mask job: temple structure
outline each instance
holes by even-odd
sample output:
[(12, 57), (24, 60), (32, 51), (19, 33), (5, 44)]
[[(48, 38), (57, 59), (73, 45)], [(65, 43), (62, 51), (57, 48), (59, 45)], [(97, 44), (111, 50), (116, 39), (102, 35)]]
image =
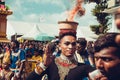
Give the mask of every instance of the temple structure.
[(0, 0), (0, 42), (6, 42), (10, 41), (6, 38), (7, 34), (6, 36), (6, 31), (7, 25), (6, 27), (7, 23), (7, 16), (12, 14), (13, 13), (9, 8), (9, 7), (5, 5), (5, 1), (4, 0)]
[(116, 27), (115, 22), (114, 18), (115, 20), (115, 11), (120, 8), (120, 0), (109, 0), (108, 3), (108, 8), (103, 11), (103, 12), (108, 13), (110, 13), (112, 16), (112, 26), (109, 32), (120, 32), (120, 30)]

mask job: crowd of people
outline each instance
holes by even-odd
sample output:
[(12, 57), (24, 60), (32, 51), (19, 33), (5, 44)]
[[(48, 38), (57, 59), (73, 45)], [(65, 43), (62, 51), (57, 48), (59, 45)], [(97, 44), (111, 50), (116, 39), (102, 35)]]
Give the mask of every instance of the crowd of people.
[[(19, 45), (19, 42), (15, 40), (10, 43), (1, 43), (1, 50), (0, 48), (1, 54), (1, 62), (0, 79), (3, 80), (48, 80), (91, 80), (91, 75), (90, 75), (95, 69), (100, 70), (101, 73), (92, 79), (93, 80), (119, 80), (120, 70), (119, 72), (120, 66), (120, 49), (119, 51), (120, 45), (120, 33), (108, 33), (101, 36), (94, 42), (86, 42), (88, 41), (84, 39), (86, 38), (78, 38), (76, 41), (76, 35), (72, 34), (74, 33), (68, 32), (70, 33), (64, 33), (66, 34), (60, 36), (59, 41), (59, 43), (53, 42), (49, 42), (45, 43), (39, 42), (41, 44), (41, 48), (36, 48), (35, 46), (36, 42), (28, 42), (20, 43)], [(23, 46), (19, 46), (22, 45), (26, 43), (29, 46), (26, 48)], [(97, 74), (96, 72), (94, 75)]]
[[(74, 30), (65, 29), (60, 32), (59, 37), (57, 41), (46, 42), (42, 42), (30, 41), (27, 40), (22, 43), (18, 42), (17, 40), (13, 40), (9, 43), (0, 43), (0, 80), (120, 80), (120, 33), (107, 33), (102, 35), (98, 37), (96, 41), (88, 41), (84, 38), (77, 38), (76, 33), (76, 31)], [(115, 18), (115, 22), (117, 27), (120, 27), (120, 8), (114, 12)]]
[(3, 67), (2, 63), (5, 64), (9, 64), (6, 66), (9, 66), (9, 69), (13, 72), (15, 77), (16, 77), (16, 76), (20, 78), (20, 76), (21, 78), (21, 74), (25, 74), (23, 75), (22, 76), (24, 76), (24, 78), (33, 70), (34, 70), (36, 64), (40, 62), (42, 62), (42, 56), (44, 51), (45, 45), (48, 42), (43, 42), (29, 41), (27, 40), (23, 42), (25, 43), (21, 43), (16, 40), (13, 40), (9, 43), (3, 43), (5, 42), (0, 43), (0, 66), (1, 70), (3, 69), (2, 65)]
[[(84, 65), (85, 61), (87, 60), (88, 65), (92, 65), (89, 62), (88, 58), (89, 53), (88, 53), (86, 48), (87, 44), (87, 40), (84, 39), (86, 38), (79, 38), (77, 42), (77, 44), (76, 41), (76, 35), (73, 35), (73, 33), (66, 33), (68, 34), (64, 34), (64, 36), (61, 36), (61, 38), (67, 35), (71, 37), (75, 38), (73, 42), (71, 43), (69, 41), (64, 44), (66, 45), (66, 49), (65, 47), (63, 48), (58, 45), (59, 42), (58, 41), (50, 42), (43, 42), (29, 41), (27, 40), (22, 43), (21, 43), (16, 40), (14, 40), (9, 43), (2, 43), (0, 44), (1, 58), (0, 56), (1, 62), (1, 66), (0, 64), (2, 74), (1, 76), (1, 80), (2, 78), (6, 78), (10, 80), (13, 78), (19, 79), (22, 80), (22, 79), (26, 80), (26, 78), (36, 67), (41, 61), (42, 63), (44, 59), (44, 55), (48, 52), (46, 52), (46, 49), (50, 49), (49, 50), (49, 55), (55, 55), (52, 57), (56, 58), (55, 57), (58, 59), (54, 59), (61, 62), (62, 57), (65, 58), (66, 56), (71, 56), (71, 57), (70, 58), (74, 61), (72, 62), (68, 60), (66, 63), (69, 62), (69, 65), (71, 65), (70, 70), (72, 66), (73, 68), (78, 65)], [(67, 47), (70, 43), (71, 44), (74, 46), (74, 50), (70, 51), (70, 53), (69, 54), (65, 53), (68, 52)], [(64, 68), (65, 67), (66, 67), (66, 71), (65, 69), (67, 75), (68, 71), (69, 71), (68, 66), (63, 66), (63, 71), (64, 73)], [(79, 60), (78, 61), (79, 57), (81, 59), (80, 64), (78, 64)], [(85, 46), (80, 45), (80, 43), (85, 43)], [(80, 51), (80, 46), (82, 51), (83, 52), (78, 52)], [(64, 77), (65, 79), (65, 75), (64, 75), (62, 79), (60, 80), (63, 80)], [(48, 61), (52, 61), (48, 59), (50, 57), (47, 57)], [(77, 45), (78, 48), (76, 49), (76, 43)], [(78, 53), (78, 55), (75, 54), (75, 55), (73, 53)], [(85, 51), (87, 53), (82, 53)], [(8, 73), (8, 75), (10, 76), (4, 74)], [(72, 57), (75, 57), (74, 60)], [(63, 65), (67, 65), (64, 63)], [(53, 70), (53, 69), (49, 69), (52, 70), (51, 73)], [(55, 71), (54, 76), (56, 73)], [(67, 38), (64, 39), (67, 40)], [(74, 55), (74, 56), (72, 56), (70, 55)], [(61, 56), (60, 57), (60, 58), (57, 57)], [(7, 65), (6, 66), (6, 67), (3, 66)], [(62, 46), (64, 45), (60, 45)], [(10, 72), (10, 74), (9, 73), (8, 72)], [(28, 80), (30, 80), (29, 78)], [(64, 54), (61, 54), (62, 53)]]

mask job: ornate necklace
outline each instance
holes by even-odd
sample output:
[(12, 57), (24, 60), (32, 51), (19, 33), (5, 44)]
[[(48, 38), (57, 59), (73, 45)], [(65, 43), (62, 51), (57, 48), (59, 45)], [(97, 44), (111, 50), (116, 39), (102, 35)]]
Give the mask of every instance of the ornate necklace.
[(64, 80), (66, 75), (68, 74), (69, 70), (76, 67), (77, 66), (76, 63), (71, 62), (69, 59), (66, 59), (68, 58), (63, 55), (61, 55), (61, 56), (55, 59), (55, 62), (58, 68), (58, 72), (60, 77), (60, 80)]

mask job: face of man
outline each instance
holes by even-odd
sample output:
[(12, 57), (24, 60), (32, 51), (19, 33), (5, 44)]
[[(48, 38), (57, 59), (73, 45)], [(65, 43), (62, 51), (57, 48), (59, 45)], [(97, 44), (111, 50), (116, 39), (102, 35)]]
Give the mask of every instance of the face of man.
[(16, 46), (15, 42), (11, 42), (11, 47), (13, 50)]
[(95, 62), (96, 68), (100, 70), (103, 74), (104, 75), (108, 77), (116, 77), (120, 76), (120, 58), (116, 57), (118, 56), (112, 55), (116, 52), (116, 48), (114, 47), (107, 47), (109, 48), (105, 48), (98, 52), (97, 52), (94, 54), (95, 58)]
[(80, 45), (80, 43), (77, 43), (77, 51), (78, 53), (82, 53), (85, 49), (86, 46)]
[(64, 36), (60, 41), (59, 46), (61, 49), (61, 53), (66, 56), (69, 57), (73, 56), (74, 52), (75, 54), (76, 48), (76, 38), (72, 36), (67, 35), (69, 36)]

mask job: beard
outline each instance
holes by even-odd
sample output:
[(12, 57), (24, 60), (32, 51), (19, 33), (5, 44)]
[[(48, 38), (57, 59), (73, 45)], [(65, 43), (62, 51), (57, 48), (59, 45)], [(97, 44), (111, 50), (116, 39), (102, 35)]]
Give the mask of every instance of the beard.
[(120, 64), (119, 64), (114, 67), (115, 68), (110, 69), (107, 75), (108, 76), (110, 80), (115, 80), (120, 79)]

